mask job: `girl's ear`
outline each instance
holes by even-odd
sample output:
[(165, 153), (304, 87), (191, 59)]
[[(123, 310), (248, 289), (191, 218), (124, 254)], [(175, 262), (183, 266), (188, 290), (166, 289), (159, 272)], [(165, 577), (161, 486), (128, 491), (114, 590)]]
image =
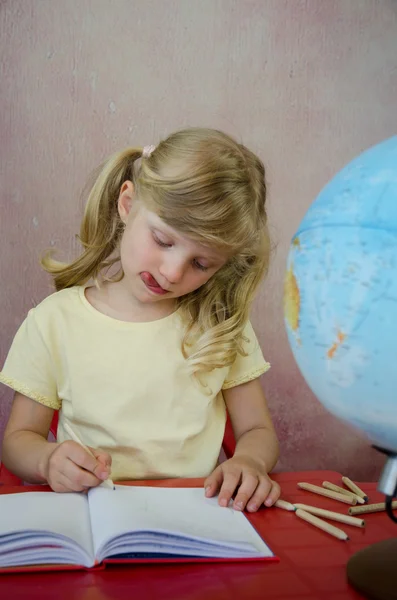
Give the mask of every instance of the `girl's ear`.
[(122, 184), (118, 200), (118, 210), (121, 220), (126, 223), (132, 207), (135, 197), (135, 192), (133, 183), (128, 180)]

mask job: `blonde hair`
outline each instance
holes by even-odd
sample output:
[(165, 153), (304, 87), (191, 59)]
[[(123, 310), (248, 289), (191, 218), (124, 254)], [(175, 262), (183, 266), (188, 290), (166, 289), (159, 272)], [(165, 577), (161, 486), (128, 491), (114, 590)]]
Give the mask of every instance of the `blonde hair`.
[[(119, 260), (118, 250), (123, 230), (117, 204), (121, 186), (127, 179), (133, 182), (139, 198), (169, 226), (197, 241), (227, 252), (231, 259), (200, 288), (178, 299), (178, 305), (187, 326), (182, 345), (183, 352), (192, 373), (198, 376), (213, 369), (232, 365), (238, 353), (243, 353), (243, 333), (256, 290), (268, 267), (270, 247), (265, 206), (266, 192), (264, 165), (256, 155), (224, 133), (212, 129), (192, 128), (174, 133), (160, 143), (149, 156), (142, 158), (142, 148), (129, 148), (110, 157), (103, 165), (89, 194), (80, 231), (80, 239), (85, 251), (69, 264), (58, 263), (48, 254), (41, 260), (45, 270), (53, 274), (57, 290), (84, 284), (91, 280), (106, 279), (106, 271)], [(120, 280), (124, 275), (121, 268), (111, 280)]]

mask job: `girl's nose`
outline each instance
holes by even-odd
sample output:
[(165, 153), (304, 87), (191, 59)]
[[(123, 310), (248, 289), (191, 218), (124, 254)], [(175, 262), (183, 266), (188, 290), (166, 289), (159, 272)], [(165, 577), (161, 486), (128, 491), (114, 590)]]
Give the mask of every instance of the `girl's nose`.
[(174, 284), (178, 284), (182, 280), (186, 267), (185, 261), (181, 258), (176, 256), (171, 256), (170, 252), (167, 257), (162, 264), (159, 270), (161, 274), (169, 283)]

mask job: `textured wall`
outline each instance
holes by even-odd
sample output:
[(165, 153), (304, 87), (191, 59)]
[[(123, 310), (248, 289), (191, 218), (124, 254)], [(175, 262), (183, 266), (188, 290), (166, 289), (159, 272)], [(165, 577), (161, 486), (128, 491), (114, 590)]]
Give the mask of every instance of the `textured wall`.
[[(374, 478), (382, 461), (364, 440), (324, 412), (303, 381), (290, 353), (282, 320), (282, 282), (288, 243), (306, 209), (329, 178), (360, 151), (397, 131), (397, 2), (393, 0), (151, 0), (2, 0), (0, 4), (1, 93), (0, 286), (0, 362), (4, 359), (14, 332), (28, 309), (49, 293), (51, 285), (36, 261), (42, 249), (55, 244), (69, 256), (78, 249), (75, 239), (81, 212), (79, 194), (91, 169), (109, 153), (126, 145), (151, 143), (174, 129), (190, 125), (217, 126), (240, 138), (261, 155), (267, 166), (269, 186), (269, 213), (276, 246), (271, 273), (256, 302), (253, 319), (266, 356), (273, 364), (272, 371), (262, 379), (282, 442), (280, 469), (335, 468), (355, 477)], [(0, 434), (8, 413), (11, 394), (4, 387), (0, 391)]]

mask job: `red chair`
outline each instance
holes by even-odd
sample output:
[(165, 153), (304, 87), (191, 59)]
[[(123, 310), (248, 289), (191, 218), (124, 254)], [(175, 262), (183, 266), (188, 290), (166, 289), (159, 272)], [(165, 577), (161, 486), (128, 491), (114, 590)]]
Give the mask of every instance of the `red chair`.
[[(232, 427), (229, 417), (227, 419), (222, 447), (227, 458), (232, 457), (234, 453), (236, 444)], [(4, 465), (0, 461), (0, 485), (21, 485), (22, 482), (20, 478), (9, 472)], [(56, 438), (58, 422), (58, 412), (55, 412), (53, 418), (50, 428), (52, 434)]]
[[(21, 479), (17, 476), (13, 474), (0, 462), (0, 485), (21, 485), (22, 483)], [(58, 412), (54, 412), (54, 415), (50, 427), (50, 431), (55, 438), (57, 434), (58, 420)]]
[(234, 434), (229, 416), (227, 418), (225, 429), (224, 437), (222, 446), (225, 454), (228, 459), (234, 455), (236, 444)]

